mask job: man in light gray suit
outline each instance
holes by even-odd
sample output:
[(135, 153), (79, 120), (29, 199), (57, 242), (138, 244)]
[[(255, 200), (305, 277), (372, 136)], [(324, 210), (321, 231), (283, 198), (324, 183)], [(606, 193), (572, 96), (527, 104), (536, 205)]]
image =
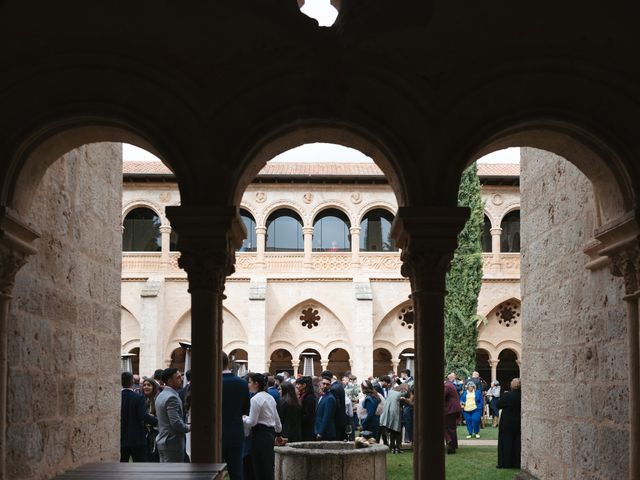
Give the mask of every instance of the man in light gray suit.
[(163, 371), (162, 378), (165, 384), (163, 391), (158, 396), (155, 401), (159, 432), (156, 438), (156, 442), (160, 460), (160, 462), (171, 462), (182, 463), (184, 460), (185, 444), (186, 439), (185, 435), (190, 429), (188, 425), (184, 423), (183, 410), (182, 403), (177, 391), (182, 385), (182, 374), (175, 368), (168, 368)]

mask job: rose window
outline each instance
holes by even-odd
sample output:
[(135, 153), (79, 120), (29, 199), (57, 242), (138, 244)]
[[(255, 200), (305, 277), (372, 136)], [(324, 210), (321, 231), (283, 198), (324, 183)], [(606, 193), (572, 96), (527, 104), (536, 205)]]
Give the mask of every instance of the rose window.
[(414, 312), (413, 306), (410, 305), (402, 308), (398, 317), (399, 320), (402, 326), (407, 328), (412, 329), (414, 325)]
[(299, 317), (302, 322), (302, 326), (310, 329), (318, 326), (318, 321), (319, 323), (320, 318), (318, 310), (312, 308), (312, 306), (302, 310), (302, 315)]
[(507, 327), (514, 325), (519, 322), (520, 312), (520, 307), (519, 303), (513, 302), (505, 302), (499, 306), (496, 315), (498, 319), (498, 323)]

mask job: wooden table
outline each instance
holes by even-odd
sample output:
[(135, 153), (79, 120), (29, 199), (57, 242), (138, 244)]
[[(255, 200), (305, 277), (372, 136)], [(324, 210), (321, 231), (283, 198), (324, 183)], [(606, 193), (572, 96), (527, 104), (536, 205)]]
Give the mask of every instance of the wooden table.
[(226, 464), (180, 463), (93, 463), (84, 465), (55, 477), (54, 480), (77, 480), (81, 479), (110, 480), (120, 480), (124, 479), (141, 480), (169, 479), (176, 480), (221, 480), (226, 478)]

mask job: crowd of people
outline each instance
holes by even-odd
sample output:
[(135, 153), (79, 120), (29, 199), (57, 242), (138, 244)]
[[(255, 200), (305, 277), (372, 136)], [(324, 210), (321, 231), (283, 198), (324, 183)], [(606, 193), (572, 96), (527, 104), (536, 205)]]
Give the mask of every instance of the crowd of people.
[[(370, 378), (360, 381), (348, 372), (338, 378), (329, 370), (316, 377), (298, 375), (295, 379), (288, 371), (278, 375), (250, 373), (241, 379), (229, 369), (229, 357), (223, 353), (222, 398), (222, 456), (231, 479), (272, 479), (274, 472), (274, 446), (292, 442), (343, 441), (354, 440), (357, 431), (361, 437), (386, 444), (394, 454), (402, 453), (402, 444), (411, 444), (413, 437), (413, 379), (409, 370), (403, 370), (399, 377), (392, 372), (377, 379)], [(142, 383), (130, 372), (122, 372), (121, 433), (121, 462), (188, 462), (190, 455), (191, 378), (188, 370), (184, 384), (181, 372), (174, 368), (155, 371), (154, 377), (143, 377)], [(480, 430), (484, 425), (486, 405), (492, 416), (492, 427), (499, 427), (498, 468), (518, 468), (520, 464), (520, 380), (514, 378), (509, 392), (502, 392), (498, 381), (488, 387), (476, 372), (465, 382), (459, 381), (453, 372), (444, 382), (445, 420), (445, 437), (447, 453), (455, 453), (458, 446), (456, 428), (464, 420), (469, 438), (480, 438)]]
[[(353, 440), (359, 430), (361, 436), (388, 445), (393, 453), (400, 453), (402, 444), (411, 444), (413, 433), (413, 379), (409, 370), (403, 370), (399, 377), (393, 372), (378, 379), (370, 378), (360, 381), (348, 372), (338, 378), (330, 371), (323, 371), (320, 376), (294, 376), (285, 371), (278, 375), (251, 373), (242, 378), (231, 372), (227, 355), (223, 353), (222, 401), (222, 455), (231, 479), (273, 479), (274, 463), (274, 445), (282, 445), (288, 442), (341, 441)], [(187, 382), (184, 386), (182, 375), (175, 367), (156, 371), (152, 377), (140, 379), (129, 372), (122, 373), (121, 433), (121, 462), (189, 462), (190, 450), (190, 397), (191, 383), (190, 372), (186, 372)]]
[(519, 378), (514, 378), (510, 383), (509, 391), (502, 391), (499, 381), (493, 381), (490, 387), (480, 378), (479, 372), (474, 372), (465, 382), (458, 380), (455, 373), (450, 373), (444, 383), (444, 434), (447, 454), (455, 454), (458, 447), (457, 426), (464, 422), (467, 430), (467, 439), (480, 438), (480, 429), (485, 427), (484, 423), (487, 413), (492, 417), (492, 428), (499, 428), (498, 439), (498, 455), (497, 468), (520, 468), (521, 422), (521, 386)]

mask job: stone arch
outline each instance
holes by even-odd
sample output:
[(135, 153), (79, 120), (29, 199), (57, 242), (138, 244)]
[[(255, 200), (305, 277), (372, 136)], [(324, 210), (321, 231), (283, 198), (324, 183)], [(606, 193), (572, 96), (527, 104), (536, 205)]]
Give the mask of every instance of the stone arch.
[(390, 343), (395, 346), (389, 351), (395, 354), (396, 347), (403, 343), (414, 340), (414, 333), (413, 328), (408, 328), (408, 326), (402, 326), (399, 317), (403, 309), (413, 309), (413, 303), (410, 301), (405, 301), (390, 310), (380, 321), (377, 325), (374, 325), (374, 331), (373, 340), (375, 345), (377, 341)]
[(272, 203), (265, 207), (259, 219), (256, 216), (256, 227), (267, 227), (266, 223), (268, 219), (272, 214), (281, 209), (288, 209), (294, 211), (298, 215), (299, 215), (304, 227), (308, 226), (306, 220), (307, 217), (304, 212), (304, 208), (300, 205), (294, 202), (287, 200)]
[[(480, 315), (487, 317), (500, 305), (505, 302), (510, 301), (516, 302), (521, 305), (522, 301), (522, 300), (516, 297), (507, 295), (508, 296), (505, 296), (501, 299), (493, 304), (493, 306), (489, 308), (484, 311), (480, 312)], [(481, 326), (480, 322), (478, 326)]]
[(244, 166), (233, 193), (232, 203), (238, 203), (247, 187), (263, 166), (274, 157), (291, 149), (305, 144), (318, 142), (335, 144), (353, 148), (372, 158), (383, 171), (394, 191), (401, 205), (405, 205), (405, 180), (397, 167), (396, 155), (382, 140), (382, 135), (374, 136), (354, 124), (337, 125), (336, 121), (331, 124), (297, 120), (292, 125), (286, 126), (280, 125), (277, 129), (267, 132), (247, 151), (243, 162)]
[(510, 213), (516, 211), (520, 211), (521, 207), (519, 202), (515, 203), (513, 203), (506, 206), (501, 212), (498, 225), (499, 227), (502, 223), (502, 220)]
[(483, 350), (487, 352), (489, 356), (489, 360), (492, 361), (497, 359), (497, 355), (496, 346), (488, 341), (486, 340), (478, 340), (477, 345), (477, 350)]
[(125, 307), (121, 305), (121, 349), (124, 351), (128, 351), (128, 349), (140, 346), (140, 330), (141, 328), (139, 320)]
[[(273, 352), (273, 345), (280, 345), (287, 343), (294, 346), (291, 352), (296, 359), (305, 348), (312, 348), (316, 350), (325, 358), (328, 354), (327, 348), (338, 343), (350, 351), (350, 336), (343, 322), (328, 308), (324, 304), (310, 298), (298, 303), (286, 311), (275, 325), (269, 335), (269, 350)], [(311, 308), (310, 315), (317, 309), (320, 320), (310, 328), (303, 326), (300, 318), (302, 311)], [(308, 339), (310, 334), (314, 340)]]
[(596, 217), (596, 228), (617, 219), (632, 209), (635, 203), (635, 197), (629, 176), (621, 158), (616, 151), (604, 142), (603, 138), (576, 123), (558, 120), (530, 120), (520, 123), (507, 122), (486, 141), (485, 145), (479, 148), (469, 158), (476, 159), (494, 151), (510, 147), (533, 147), (557, 154), (576, 166), (589, 180), (593, 186)]
[(161, 226), (169, 226), (170, 224), (164, 213), (164, 209), (162, 207), (148, 199), (136, 199), (127, 203), (124, 207), (122, 211), (122, 220), (123, 222), (127, 214), (134, 210), (138, 208), (146, 208), (151, 210), (158, 215), (161, 221)]
[[(222, 344), (225, 349), (229, 347), (248, 349), (248, 336), (241, 321), (229, 310), (223, 306), (223, 339)], [(170, 354), (173, 350), (179, 346), (179, 342), (192, 342), (191, 329), (191, 310), (189, 307), (178, 319), (172, 326), (167, 341), (165, 351)]]
[(521, 357), (522, 347), (521, 343), (513, 340), (504, 340), (496, 345), (496, 360), (504, 350), (509, 350), (513, 351), (515, 355), (517, 360), (520, 361)]
[(487, 209), (486, 206), (483, 210), (483, 215), (488, 218), (491, 224), (491, 228), (496, 228), (497, 225), (499, 227), (500, 224), (494, 216), (490, 209)]
[(373, 201), (375, 202), (370, 202), (365, 205), (357, 212), (356, 217), (356, 223), (353, 225), (359, 227), (363, 220), (366, 215), (370, 212), (374, 210), (381, 209), (386, 210), (390, 213), (395, 217), (397, 213), (397, 207), (387, 202), (379, 201)]
[(484, 348), (489, 352), (491, 361), (497, 360), (501, 349), (501, 345), (509, 345), (516, 346), (518, 353), (518, 359), (522, 348), (522, 322), (518, 318), (516, 323), (511, 322), (505, 323), (503, 319), (499, 318), (498, 313), (500, 308), (515, 308), (515, 311), (521, 312), (521, 303), (519, 299), (513, 297), (509, 297), (493, 305), (495, 306), (485, 315), (486, 321), (480, 321), (477, 325), (478, 335), (477, 348)]
[(351, 227), (355, 226), (353, 215), (353, 213), (346, 203), (340, 200), (327, 200), (315, 206), (309, 214), (308, 219), (305, 219), (305, 224), (306, 224), (312, 227), (314, 223), (317, 216), (324, 211), (330, 209), (334, 209), (344, 213), (349, 220)]

